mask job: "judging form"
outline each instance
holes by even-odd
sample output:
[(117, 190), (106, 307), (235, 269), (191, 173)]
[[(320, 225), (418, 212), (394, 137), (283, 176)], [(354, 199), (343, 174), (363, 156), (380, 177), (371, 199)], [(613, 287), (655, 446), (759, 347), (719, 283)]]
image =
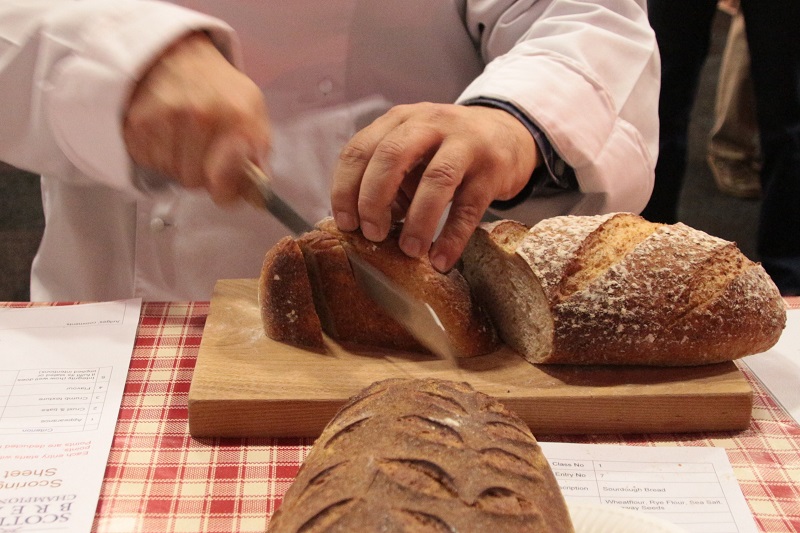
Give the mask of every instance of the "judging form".
[(736, 479), (724, 449), (709, 447), (640, 447), (628, 446), (539, 442), (558, 481), (566, 500), (611, 505), (649, 514), (673, 523), (689, 532), (704, 533), (757, 533), (758, 529)]
[(44, 531), (89, 532), (92, 526), (126, 380), (141, 310), (141, 299), (74, 305), (0, 309), (0, 532), (10, 531), (23, 533)]

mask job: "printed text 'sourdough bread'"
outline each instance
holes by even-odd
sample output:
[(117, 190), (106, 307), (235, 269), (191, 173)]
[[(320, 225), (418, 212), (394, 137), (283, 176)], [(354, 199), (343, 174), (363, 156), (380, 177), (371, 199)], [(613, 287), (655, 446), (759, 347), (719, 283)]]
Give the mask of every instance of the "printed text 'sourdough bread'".
[(504, 342), (534, 363), (679, 365), (696, 365), (730, 360), (763, 351), (777, 342), (786, 321), (785, 304), (771, 279), (760, 265), (745, 258), (736, 245), (681, 224), (670, 225), (654, 224), (634, 214), (617, 213), (597, 216), (566, 216), (547, 219), (530, 228), (514, 221), (500, 221), (481, 225), (472, 237), (463, 258), (464, 274), (478, 299), (486, 306)]
[(487, 533), (557, 533), (574, 531), (565, 502), (550, 466), (526, 424), (495, 400), (465, 384), (433, 379), (417, 380), (394, 380), (379, 381), (352, 398), (332, 419), (314, 445), (269, 526), (269, 533), (326, 532)]

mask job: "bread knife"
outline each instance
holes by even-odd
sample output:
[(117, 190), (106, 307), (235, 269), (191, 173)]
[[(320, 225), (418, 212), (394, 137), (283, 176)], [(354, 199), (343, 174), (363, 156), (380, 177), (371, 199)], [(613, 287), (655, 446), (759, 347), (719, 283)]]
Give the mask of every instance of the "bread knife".
[[(357, 254), (347, 245), (342, 246), (349, 260), (355, 281), (362, 290), (391, 317), (403, 326), (414, 338), (435, 355), (457, 365), (457, 355), (438, 316), (429, 304), (416, 299), (392, 281), (388, 277)], [(245, 166), (246, 175), (257, 188), (264, 200), (264, 208), (296, 235), (315, 230), (314, 226), (297, 213), (292, 206), (275, 193), (270, 179), (261, 168), (247, 159)]]

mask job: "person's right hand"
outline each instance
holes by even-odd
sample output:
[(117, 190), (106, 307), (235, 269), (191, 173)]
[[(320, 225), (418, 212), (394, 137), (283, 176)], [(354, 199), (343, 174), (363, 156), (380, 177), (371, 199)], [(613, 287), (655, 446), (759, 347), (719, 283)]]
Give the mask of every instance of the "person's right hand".
[(252, 80), (232, 66), (215, 47), (205, 34), (193, 33), (182, 39), (165, 51), (138, 83), (132, 96), (125, 119), (123, 131), (128, 151), (135, 163), (159, 172), (188, 188), (205, 188), (217, 204), (230, 203), (238, 197), (253, 198), (254, 188), (246, 178), (243, 163), (245, 158), (257, 163), (265, 163), (270, 147), (270, 135), (265, 104), (261, 92)]

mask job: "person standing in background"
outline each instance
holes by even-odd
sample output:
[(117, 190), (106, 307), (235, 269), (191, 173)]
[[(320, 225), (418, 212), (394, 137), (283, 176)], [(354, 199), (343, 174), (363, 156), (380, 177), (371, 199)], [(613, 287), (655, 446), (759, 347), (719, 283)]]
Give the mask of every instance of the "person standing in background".
[(734, 197), (755, 199), (760, 197), (760, 180), (761, 160), (753, 85), (750, 73), (750, 59), (742, 14), (738, 0), (728, 0), (719, 3), (720, 10), (730, 15), (731, 20), (720, 66), (714, 111), (715, 121), (709, 135), (707, 151), (708, 164), (719, 190), (723, 193)]
[[(800, 199), (800, 40), (796, 34), (800, 23), (800, 3), (795, 0), (776, 0), (768, 2), (742, 0), (741, 4), (750, 54), (762, 158), (761, 180), (762, 200), (756, 237), (758, 258), (784, 295), (800, 295)], [(659, 152), (653, 194), (642, 215), (654, 222), (673, 223), (677, 221), (677, 207), (685, 171), (689, 117), (696, 93), (701, 69), (708, 52), (711, 24), (718, 0), (648, 0), (648, 15), (657, 39), (661, 56), (662, 80), (659, 104)]]

